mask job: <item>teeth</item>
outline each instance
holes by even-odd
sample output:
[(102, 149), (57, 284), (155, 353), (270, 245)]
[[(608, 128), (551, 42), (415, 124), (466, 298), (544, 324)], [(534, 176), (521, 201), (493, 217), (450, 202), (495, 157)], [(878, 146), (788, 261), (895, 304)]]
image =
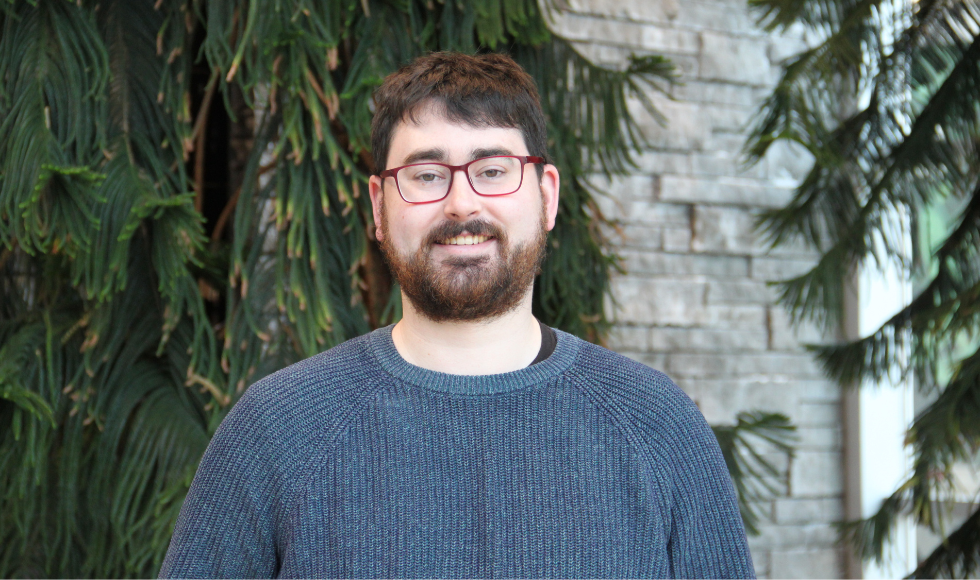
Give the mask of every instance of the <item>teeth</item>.
[(449, 245), (472, 245), (481, 243), (488, 240), (490, 237), (479, 235), (477, 236), (469, 235), (457, 236), (446, 240), (442, 243)]

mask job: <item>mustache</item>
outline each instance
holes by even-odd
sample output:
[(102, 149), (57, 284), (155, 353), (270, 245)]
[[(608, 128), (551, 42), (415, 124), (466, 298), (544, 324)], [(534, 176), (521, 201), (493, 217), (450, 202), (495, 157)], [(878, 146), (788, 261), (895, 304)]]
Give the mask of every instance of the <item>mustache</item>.
[(426, 237), (424, 246), (428, 246), (453, 237), (461, 235), (465, 232), (471, 235), (481, 235), (495, 238), (502, 242), (505, 240), (505, 235), (502, 229), (497, 225), (485, 220), (478, 219), (463, 223), (448, 221), (441, 223), (430, 231)]

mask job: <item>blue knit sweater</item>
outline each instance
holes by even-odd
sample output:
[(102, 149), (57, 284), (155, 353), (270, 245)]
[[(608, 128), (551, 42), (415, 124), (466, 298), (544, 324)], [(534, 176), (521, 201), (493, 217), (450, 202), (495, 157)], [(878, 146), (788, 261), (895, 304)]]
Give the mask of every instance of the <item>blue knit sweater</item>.
[(544, 361), (514, 372), (484, 376), (458, 376), (429, 371), (405, 362), (396, 351), (388, 327), (358, 338), (271, 375), (252, 386), (224, 420), (205, 454), (182, 509), (161, 573), (162, 577), (751, 577), (754, 573), (732, 485), (715, 438), (692, 401), (663, 374), (560, 331), (554, 353)]

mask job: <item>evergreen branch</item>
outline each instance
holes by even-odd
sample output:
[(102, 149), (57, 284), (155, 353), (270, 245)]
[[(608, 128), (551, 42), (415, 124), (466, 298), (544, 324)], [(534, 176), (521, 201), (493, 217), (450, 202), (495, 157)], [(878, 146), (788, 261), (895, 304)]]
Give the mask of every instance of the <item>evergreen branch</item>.
[(924, 467), (915, 469), (923, 472), (934, 466), (942, 466), (948, 469), (954, 460), (967, 459), (980, 448), (980, 425), (974, 419), (980, 412), (980, 348), (959, 364), (952, 379), (936, 400), (916, 418), (909, 430), (908, 439), (915, 449), (917, 465), (921, 463)]
[[(785, 64), (782, 76), (772, 94), (760, 110), (759, 120), (750, 132), (751, 137), (746, 146), (747, 162), (756, 163), (776, 139), (785, 138), (806, 142), (809, 136), (823, 137), (829, 132), (825, 129), (828, 119), (836, 119), (840, 111), (824, 106), (832, 97), (831, 89), (844, 85), (854, 85), (859, 77), (859, 71), (869, 47), (877, 44), (874, 34), (872, 10), (879, 0), (861, 0), (847, 10), (838, 26), (818, 46), (804, 51)], [(786, 2), (782, 0), (750, 0), (750, 4), (779, 3), (790, 19), (799, 16), (798, 9), (804, 9), (814, 2)], [(793, 128), (796, 121), (804, 122), (798, 127)]]
[(884, 546), (890, 539), (898, 520), (908, 508), (909, 502), (906, 483), (890, 496), (884, 500), (876, 513), (868, 518), (839, 524), (838, 528), (840, 541), (853, 546), (858, 556), (864, 560), (872, 559), (880, 563), (884, 558)]
[(761, 443), (793, 458), (796, 427), (782, 414), (756, 411), (739, 413), (736, 424), (732, 426), (712, 426), (738, 495), (739, 505), (746, 531), (753, 535), (759, 535), (758, 525), (761, 517), (756, 506), (757, 502), (768, 499), (779, 492), (780, 487), (770, 479), (780, 477), (780, 471), (775, 465), (759, 452), (756, 446)]
[(917, 567), (907, 578), (967, 578), (973, 576), (980, 568), (980, 509), (975, 508), (973, 512), (959, 528), (943, 540), (926, 559), (919, 563)]
[(46, 252), (55, 246), (71, 253), (89, 244), (92, 228), (90, 208), (95, 202), (92, 185), (97, 173), (94, 167), (103, 146), (104, 132), (98, 121), (105, 108), (98, 98), (108, 81), (105, 55), (90, 15), (66, 3), (54, 3), (49, 10), (21, 2), (13, 15), (4, 16), (0, 43), (0, 77), (4, 80), (0, 95), (0, 198), (0, 242), (9, 247), (15, 239), (27, 253)]
[[(914, 123), (907, 137), (881, 163), (885, 165), (882, 175), (871, 187), (866, 201), (847, 229), (824, 254), (816, 266), (808, 274), (781, 283), (780, 300), (794, 312), (794, 320), (802, 312), (806, 312), (819, 321), (836, 320), (843, 309), (842, 288), (848, 268), (870, 253), (882, 262), (873, 248), (888, 248), (887, 244), (876, 244), (873, 238), (882, 229), (881, 212), (886, 211), (885, 203), (919, 205), (921, 201), (896, 195), (891, 186), (899, 172), (905, 173), (925, 169), (919, 161), (928, 149), (922, 142), (935, 136), (935, 127), (945, 125), (968, 105), (960, 91), (967, 90), (968, 95), (980, 90), (980, 70), (975, 64), (980, 58), (980, 37), (978, 37)], [(938, 160), (933, 167), (938, 167), (942, 163)], [(885, 192), (891, 192), (891, 196), (885, 198)], [(933, 175), (924, 170), (923, 175)]]
[(809, 349), (814, 352), (829, 376), (843, 385), (856, 385), (863, 381), (876, 383), (892, 373), (906, 374), (914, 364), (917, 368), (919, 377), (934, 383), (937, 363), (947, 345), (939, 338), (944, 335), (975, 334), (980, 326), (980, 262), (976, 259), (980, 245), (980, 183), (962, 213), (958, 224), (935, 254), (934, 260), (938, 265), (937, 273), (926, 287), (905, 307), (894, 315), (869, 336), (841, 345), (809, 345)]
[[(980, 447), (980, 427), (974, 419), (980, 411), (980, 349), (960, 364), (955, 376), (933, 404), (917, 417), (909, 431), (908, 440), (914, 450), (913, 475), (885, 500), (874, 515), (866, 519), (841, 524), (841, 539), (853, 545), (862, 558), (872, 558), (882, 562), (884, 548), (899, 517), (910, 512), (917, 521), (937, 531), (941, 528), (941, 520), (933, 508), (934, 498), (938, 492), (948, 491), (950, 470), (956, 460), (969, 460)], [(955, 550), (942, 557), (958, 557)]]
[(880, 4), (880, 0), (872, 2), (855, 0), (822, 0), (803, 2), (788, 0), (749, 0), (749, 6), (759, 13), (758, 23), (770, 31), (787, 28), (798, 21), (813, 29), (846, 32), (855, 21), (855, 15), (864, 16), (873, 8)]
[[(835, 68), (826, 63), (818, 65), (820, 47), (806, 52), (786, 66), (784, 77), (763, 109), (769, 113), (757, 126), (747, 147), (748, 161), (757, 161), (775, 139), (788, 139), (802, 144), (817, 158), (814, 167), (798, 189), (793, 202), (785, 208), (768, 211), (760, 217), (758, 224), (773, 246), (791, 237), (800, 237), (811, 247), (825, 249), (825, 241), (835, 242), (846, 237), (849, 228), (877, 212), (882, 189), (901, 191), (898, 201), (910, 205), (920, 205), (936, 191), (936, 180), (948, 181), (954, 191), (964, 189), (972, 178), (970, 174), (960, 174), (959, 164), (949, 161), (973, 148), (966, 140), (951, 142), (943, 136), (960, 134), (960, 119), (968, 119), (969, 97), (978, 85), (976, 72), (969, 65), (977, 55), (954, 48), (924, 47), (904, 58), (923, 33), (911, 27), (888, 57), (882, 57), (867, 107), (845, 120), (833, 131), (827, 130), (828, 118), (836, 118), (838, 112), (823, 106), (814, 109), (810, 103), (817, 83), (824, 86), (822, 95), (828, 91), (822, 71)], [(945, 81), (917, 116), (911, 129), (907, 130), (894, 122), (895, 114), (906, 115), (880, 97), (902, 82), (903, 62), (920, 63), (930, 51), (938, 51), (950, 57), (959, 55), (959, 65), (951, 68)], [(952, 20), (949, 10), (937, 12), (932, 4), (919, 12), (930, 23), (943, 15)], [(857, 199), (866, 196), (863, 212), (855, 211)], [(861, 167), (885, 167), (870, 174)], [(834, 99), (827, 94), (817, 99)], [(936, 124), (946, 130), (936, 132)]]

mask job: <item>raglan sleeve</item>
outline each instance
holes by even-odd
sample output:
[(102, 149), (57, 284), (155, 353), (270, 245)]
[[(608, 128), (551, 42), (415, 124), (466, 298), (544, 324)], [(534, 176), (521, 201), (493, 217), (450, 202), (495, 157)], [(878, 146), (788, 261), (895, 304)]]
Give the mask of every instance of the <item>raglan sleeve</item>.
[(673, 576), (677, 578), (756, 578), (733, 483), (713, 432), (694, 403), (675, 386), (677, 397), (674, 406), (672, 432), (675, 438), (670, 485), (671, 501), (671, 524), (668, 547)]
[(246, 395), (232, 410), (219, 427), (204, 454), (178, 517), (168, 551), (159, 573), (159, 578), (269, 578), (274, 576), (278, 567), (274, 539), (274, 451), (269, 448), (269, 438), (262, 427), (264, 422), (260, 408)]

